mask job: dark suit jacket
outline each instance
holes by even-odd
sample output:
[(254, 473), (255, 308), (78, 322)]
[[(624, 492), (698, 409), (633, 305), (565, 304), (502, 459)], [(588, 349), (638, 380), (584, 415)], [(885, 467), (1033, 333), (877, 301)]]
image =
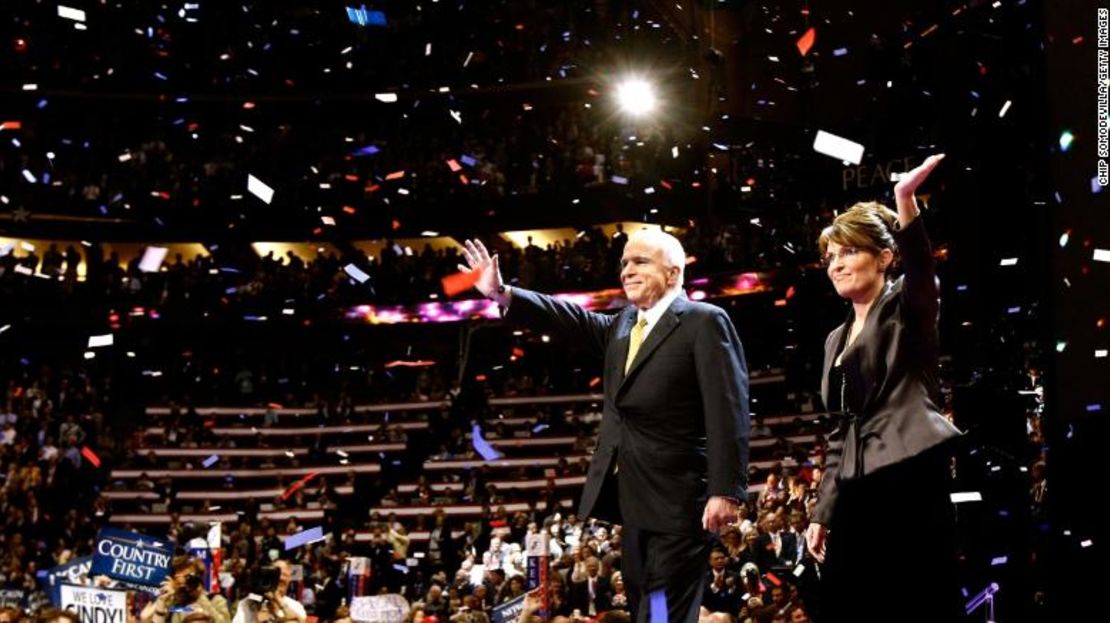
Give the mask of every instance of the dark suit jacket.
[(720, 308), (678, 296), (649, 332), (626, 376), (625, 369), (631, 330), (638, 317), (633, 305), (613, 315), (588, 312), (577, 305), (515, 287), (506, 320), (553, 329), (585, 345), (604, 358), (604, 408), (598, 444), (594, 452), (578, 513), (581, 518), (590, 516), (651, 531), (696, 536), (702, 534), (701, 517), (708, 495), (746, 499), (749, 436), (748, 375), (741, 343), (727, 314)]
[[(904, 268), (904, 275), (891, 282), (870, 309), (861, 332), (853, 344), (844, 351), (843, 362), (855, 358), (855, 364), (844, 369), (857, 369), (859, 373), (846, 379), (848, 389), (863, 397), (862, 410), (854, 419), (844, 418), (830, 437), (826, 463), (813, 520), (826, 525), (831, 521), (836, 499), (838, 481), (861, 477), (906, 459), (960, 435), (960, 431), (941, 415), (937, 406), (939, 392), (937, 379), (939, 354), (937, 319), (939, 307), (935, 268), (929, 241), (921, 218), (917, 218), (907, 227), (894, 232)], [(821, 396), (828, 405), (828, 375), (852, 318), (850, 309), (848, 320), (829, 334), (826, 341)]]
[[(704, 591), (701, 605), (711, 612), (726, 612), (734, 616), (738, 613), (740, 604), (740, 597), (742, 593), (740, 589), (742, 585), (739, 577), (736, 573), (725, 569), (726, 587), (719, 589), (714, 586), (715, 573), (710, 568), (706, 573), (704, 584)], [(732, 580), (731, 586), (727, 585), (728, 579)]]
[(784, 530), (779, 533), (781, 541), (781, 550), (777, 556), (774, 550), (772, 536), (768, 534), (760, 534), (756, 541), (756, 558), (759, 569), (765, 572), (780, 567), (795, 566), (797, 553), (797, 542), (795, 534)]
[[(572, 609), (579, 609), (584, 616), (589, 612), (589, 590), (588, 581), (576, 582), (571, 581), (569, 585), (569, 602)], [(610, 609), (611, 587), (610, 579), (603, 576), (598, 576), (595, 587), (595, 612), (600, 613)]]

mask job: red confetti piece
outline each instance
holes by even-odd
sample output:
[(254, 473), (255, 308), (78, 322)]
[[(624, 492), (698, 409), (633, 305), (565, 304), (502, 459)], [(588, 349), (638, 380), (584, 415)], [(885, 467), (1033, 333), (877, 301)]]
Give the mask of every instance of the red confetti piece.
[(343, 206), (342, 210), (344, 213), (352, 215), (356, 213), (356, 209), (354, 207), (350, 206)]
[(468, 273), (458, 273), (442, 278), (442, 284), (443, 290), (447, 296), (454, 296), (471, 288), (477, 281), (480, 275), (480, 271), (472, 271)]
[(385, 179), (388, 181), (403, 178), (405, 174), (404, 170), (393, 172), (388, 174)]
[(515, 357), (523, 357), (525, 353), (524, 350), (518, 347), (513, 347), (512, 351), (512, 355)]
[(774, 303), (775, 308), (776, 307), (784, 307), (788, 304), (786, 299), (777, 299)]
[(788, 299), (793, 298), (793, 297), (796, 293), (795, 287), (794, 286), (790, 286), (787, 291), (785, 296), (787, 300)]
[(450, 159), (446, 161), (448, 166), (452, 172), (457, 172), (462, 169), (461, 165), (454, 159)]
[(803, 36), (799, 38), (796, 44), (799, 51), (802, 56), (806, 56), (814, 44), (815, 43), (816, 33), (815, 29), (810, 27)]
[(601, 384), (602, 379), (598, 376), (599, 377), (594, 377), (590, 380), (589, 385), (590, 389), (596, 387)]
[(272, 402), (271, 402), (267, 404), (268, 408), (276, 410), (280, 410), (284, 408), (280, 403)]
[(475, 376), (475, 380), (479, 382), (484, 382), (487, 380), (487, 376), (484, 374), (480, 374)]
[(92, 450), (86, 446), (82, 446), (81, 451), (82, 456), (86, 458), (94, 467), (99, 468), (101, 465), (101, 460)]
[(292, 485), (282, 494), (281, 499), (285, 500), (307, 484), (311, 480), (318, 476), (318, 472), (312, 472)]
[(0, 130), (18, 130), (22, 129), (21, 121), (15, 120), (11, 120), (0, 123)]
[(466, 175), (460, 174), (459, 177), (460, 183), (464, 185), (469, 185), (469, 180)]

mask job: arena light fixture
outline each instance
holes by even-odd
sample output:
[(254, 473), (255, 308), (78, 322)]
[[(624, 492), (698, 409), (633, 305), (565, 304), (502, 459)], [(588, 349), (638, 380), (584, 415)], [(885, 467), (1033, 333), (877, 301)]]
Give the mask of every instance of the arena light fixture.
[(645, 79), (638, 77), (627, 77), (616, 85), (616, 97), (621, 110), (634, 117), (641, 117), (651, 113), (657, 108), (658, 101), (654, 86)]

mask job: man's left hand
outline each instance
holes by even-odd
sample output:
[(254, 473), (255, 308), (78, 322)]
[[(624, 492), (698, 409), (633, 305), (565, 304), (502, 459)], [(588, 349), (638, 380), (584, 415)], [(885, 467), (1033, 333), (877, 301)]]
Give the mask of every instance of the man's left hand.
[(729, 498), (717, 496), (713, 496), (708, 500), (703, 514), (702, 523), (705, 530), (716, 533), (737, 520), (738, 516), (738, 506), (736, 502)]

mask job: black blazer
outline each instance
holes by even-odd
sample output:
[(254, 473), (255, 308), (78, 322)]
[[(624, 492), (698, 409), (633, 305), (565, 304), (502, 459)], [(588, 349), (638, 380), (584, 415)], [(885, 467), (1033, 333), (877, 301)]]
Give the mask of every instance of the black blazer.
[[(842, 361), (855, 360), (846, 370), (859, 370), (845, 380), (850, 392), (863, 397), (862, 411), (853, 418), (841, 418), (839, 427), (831, 434), (813, 521), (828, 525), (833, 514), (839, 481), (862, 477), (911, 457), (960, 435), (960, 431), (940, 414), (938, 407), (939, 341), (937, 323), (939, 304), (934, 262), (928, 237), (921, 218), (917, 218), (906, 227), (894, 232), (905, 274), (890, 283), (869, 310), (862, 330), (853, 344), (844, 351)], [(853, 317), (850, 309), (848, 320), (830, 333), (826, 341), (821, 391), (823, 400), (828, 404), (829, 372)]]
[(797, 552), (797, 535), (784, 530), (779, 532), (781, 544), (780, 554), (776, 555), (771, 534), (765, 533), (758, 536), (756, 542), (756, 560), (759, 567), (764, 572), (783, 567), (792, 567), (796, 564)]
[(506, 320), (552, 329), (592, 349), (604, 358), (604, 406), (600, 432), (577, 514), (657, 532), (702, 535), (701, 515), (709, 495), (746, 499), (750, 420), (748, 406), (748, 375), (741, 343), (727, 314), (720, 308), (678, 296), (647, 336), (626, 376), (624, 369), (632, 330), (638, 316), (634, 305), (612, 315), (588, 312), (575, 304), (515, 287)]

